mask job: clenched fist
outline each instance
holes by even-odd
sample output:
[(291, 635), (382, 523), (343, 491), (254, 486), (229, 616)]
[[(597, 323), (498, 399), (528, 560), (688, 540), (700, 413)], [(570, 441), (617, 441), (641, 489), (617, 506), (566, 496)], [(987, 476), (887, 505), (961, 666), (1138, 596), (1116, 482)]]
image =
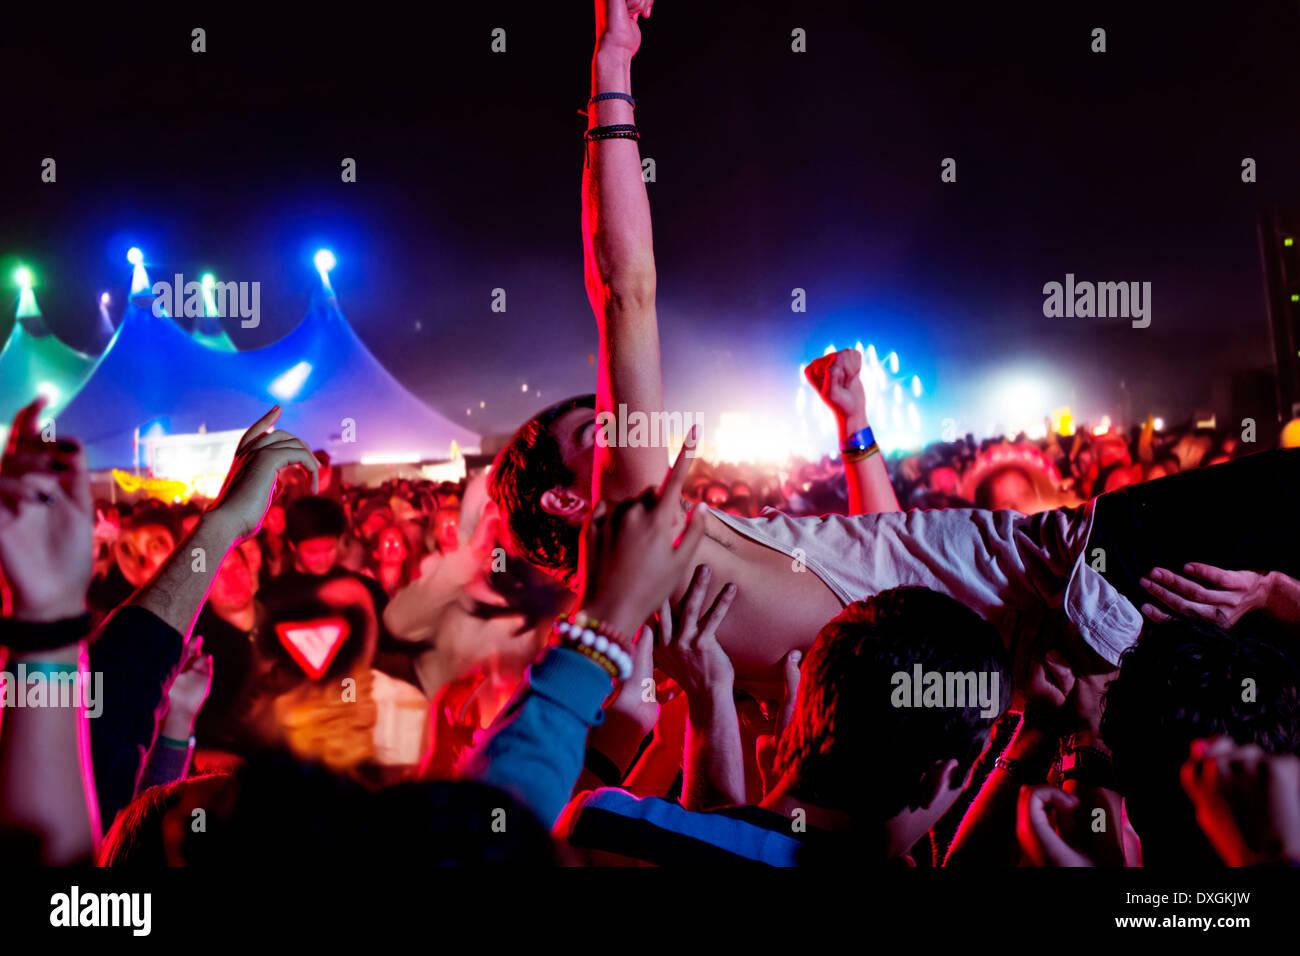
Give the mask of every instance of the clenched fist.
[(849, 434), (867, 426), (865, 389), (861, 380), (862, 354), (851, 347), (820, 358), (808, 365), (805, 370), (807, 380), (836, 415), (842, 425), (849, 424)]

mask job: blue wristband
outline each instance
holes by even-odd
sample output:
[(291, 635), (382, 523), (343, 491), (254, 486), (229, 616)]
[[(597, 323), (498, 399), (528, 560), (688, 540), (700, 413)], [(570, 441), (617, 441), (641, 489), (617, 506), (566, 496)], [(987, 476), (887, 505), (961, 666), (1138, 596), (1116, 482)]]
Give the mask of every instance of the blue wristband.
[(840, 443), (840, 452), (860, 451), (868, 449), (876, 442), (871, 428), (868, 425)]

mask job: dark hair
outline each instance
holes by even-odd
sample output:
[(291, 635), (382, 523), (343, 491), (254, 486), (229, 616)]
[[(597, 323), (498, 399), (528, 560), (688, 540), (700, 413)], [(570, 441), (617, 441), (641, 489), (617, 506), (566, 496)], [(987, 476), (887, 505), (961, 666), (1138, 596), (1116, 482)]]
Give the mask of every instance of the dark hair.
[(489, 494), (497, 505), (512, 546), (522, 556), (535, 565), (551, 570), (571, 572), (577, 568), (579, 529), (557, 516), (546, 512), (541, 505), (542, 494), (555, 487), (568, 487), (577, 477), (563, 462), (559, 444), (551, 430), (552, 424), (562, 415), (576, 408), (595, 408), (595, 394), (589, 394), (568, 399), (549, 407), (524, 423), (495, 457), (489, 477)]
[(145, 789), (120, 811), (104, 839), (99, 851), (98, 865), (106, 867), (135, 867), (152, 869), (167, 866), (168, 862), (162, 826), (164, 816), (178, 805), (186, 792), (198, 782), (225, 775), (219, 774), (204, 774)]
[(179, 850), (187, 865), (231, 865), (271, 855), (299, 866), (325, 865), (344, 847), (360, 862), (390, 866), (417, 859), (425, 866), (457, 866), (495, 864), (545, 866), (560, 862), (548, 829), (519, 801), (497, 788), (474, 781), (407, 782), (372, 791), (356, 781), (278, 752), (257, 754), (235, 773), (235, 800), (230, 814), (208, 815), (208, 833), (195, 836), (186, 827)]
[[(955, 599), (922, 587), (899, 587), (851, 604), (823, 627), (803, 663), (795, 713), (779, 744), (777, 772), (791, 779), (791, 795), (823, 807), (844, 811), (874, 823), (890, 818), (911, 803), (919, 781), (937, 760), (957, 759), (959, 779), (963, 779), (986, 744), (988, 730), (1010, 702), (1012, 688), (1005, 653), (997, 630)], [(910, 677), (918, 663), (926, 672), (991, 674), (997, 677), (998, 715), (983, 717), (977, 701), (960, 707), (895, 707), (894, 675), (902, 671)]]
[[(1238, 625), (1231, 634), (1208, 622), (1177, 619), (1147, 627), (1140, 639), (1121, 656), (1119, 675), (1110, 683), (1103, 700), (1102, 736), (1110, 750), (1131, 820), (1143, 843), (1144, 860), (1166, 866), (1172, 861), (1206, 864), (1220, 863), (1196, 824), (1193, 806), (1181, 786), (1179, 774), (1194, 739), (1225, 733), (1240, 744), (1254, 743), (1271, 754), (1300, 752), (1300, 702), (1295, 661), (1247, 625)], [(1254, 686), (1253, 696), (1244, 693), (1246, 686)]]
[(333, 499), (317, 496), (305, 496), (297, 499), (285, 509), (286, 538), (293, 544), (317, 538), (342, 536), (346, 528), (346, 520), (342, 507)]
[(121, 523), (124, 530), (134, 531), (146, 527), (161, 527), (171, 534), (174, 541), (179, 542), (182, 536), (181, 527), (177, 517), (169, 507), (157, 501), (146, 501), (135, 507), (128, 516), (124, 517)]

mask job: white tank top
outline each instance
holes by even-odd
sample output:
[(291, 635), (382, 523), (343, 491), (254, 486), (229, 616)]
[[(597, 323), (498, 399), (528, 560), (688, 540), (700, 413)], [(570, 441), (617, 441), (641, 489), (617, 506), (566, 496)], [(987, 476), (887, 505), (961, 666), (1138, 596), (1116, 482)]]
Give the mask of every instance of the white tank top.
[(1027, 629), (1040, 630), (1052, 615), (1063, 616), (1072, 630), (1113, 666), (1121, 652), (1136, 641), (1143, 625), (1140, 613), (1087, 562), (1085, 552), (1094, 514), (1091, 502), (1079, 508), (1057, 509), (1029, 517), (1014, 511), (992, 511), (970, 508), (923, 510), (854, 516), (793, 517), (768, 507), (758, 518), (745, 518), (710, 508), (716, 517), (743, 536), (784, 553), (816, 575), (846, 604), (896, 586), (924, 586), (959, 600), (999, 629), (1009, 649)]

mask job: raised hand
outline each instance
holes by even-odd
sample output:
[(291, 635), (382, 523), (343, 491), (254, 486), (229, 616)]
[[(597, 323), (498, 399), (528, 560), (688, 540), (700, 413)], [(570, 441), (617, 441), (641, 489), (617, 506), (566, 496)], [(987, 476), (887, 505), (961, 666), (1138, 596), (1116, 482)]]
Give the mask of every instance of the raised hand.
[(1095, 865), (1087, 856), (1070, 846), (1056, 831), (1049, 816), (1049, 807), (1060, 813), (1075, 811), (1081, 804), (1077, 797), (1049, 785), (1041, 785), (1033, 787), (1021, 787), (1017, 811), (1017, 834), (1022, 849), (1036, 866), (1090, 867)]
[(312, 493), (317, 493), (319, 464), (309, 448), (303, 441), (284, 431), (270, 429), (282, 412), (278, 404), (247, 430), (241, 439), (223, 487), (209, 510), (225, 522), (235, 542), (239, 543), (256, 533), (274, 497), (277, 477), (282, 470), (297, 465), (310, 475)]
[(203, 640), (201, 636), (193, 636), (186, 646), (178, 671), (168, 691), (169, 706), (160, 730), (163, 735), (175, 739), (186, 739), (192, 733), (195, 720), (209, 694), (212, 678), (213, 656), (203, 654)]
[(597, 45), (598, 50), (616, 53), (629, 59), (634, 56), (639, 48), (641, 36), (637, 17), (644, 16), (648, 19), (655, 0), (596, 0), (595, 8)]
[(783, 660), (784, 682), (784, 695), (778, 709), (772, 734), (760, 734), (755, 741), (755, 755), (765, 795), (779, 783), (775, 770), (776, 758), (781, 738), (794, 716), (801, 673), (800, 666), (803, 651), (796, 649), (789, 652)]
[(1269, 755), (1257, 745), (1239, 745), (1229, 737), (1221, 736), (1193, 741), (1189, 758), (1181, 770), (1181, 782), (1196, 809), (1196, 820), (1222, 859), (1230, 866), (1286, 864), (1300, 865), (1300, 758), (1293, 754)]
[(805, 370), (805, 377), (841, 422), (852, 423), (850, 433), (867, 426), (865, 389), (861, 380), (862, 355), (851, 347), (822, 357), (809, 364)]
[(701, 614), (711, 579), (711, 568), (701, 564), (696, 570), (676, 615), (676, 621), (670, 602), (664, 601), (659, 612), (655, 660), (660, 669), (680, 686), (689, 698), (706, 695), (721, 687), (729, 694), (734, 683), (734, 669), (729, 657), (716, 638), (716, 632), (733, 603), (737, 592), (735, 585), (728, 584), (719, 593), (707, 611)]
[(85, 611), (85, 597), (94, 567), (93, 535), (95, 516), (84, 452), (75, 440), (43, 441), (37, 422), (46, 400), (42, 397), (17, 412), (0, 467), (0, 562), (12, 588), (14, 618), (31, 621), (54, 621), (78, 616)]
[(705, 522), (694, 507), (686, 517), (685, 530), (678, 533), (682, 526), (681, 491), (692, 460), (686, 453), (694, 448), (696, 432), (693, 428), (659, 492), (647, 491), (641, 497), (610, 506), (604, 501), (598, 502), (587, 522), (581, 541), (578, 577), (582, 587), (581, 606), (625, 635), (634, 633), (661, 604), (690, 567), (703, 535)]

